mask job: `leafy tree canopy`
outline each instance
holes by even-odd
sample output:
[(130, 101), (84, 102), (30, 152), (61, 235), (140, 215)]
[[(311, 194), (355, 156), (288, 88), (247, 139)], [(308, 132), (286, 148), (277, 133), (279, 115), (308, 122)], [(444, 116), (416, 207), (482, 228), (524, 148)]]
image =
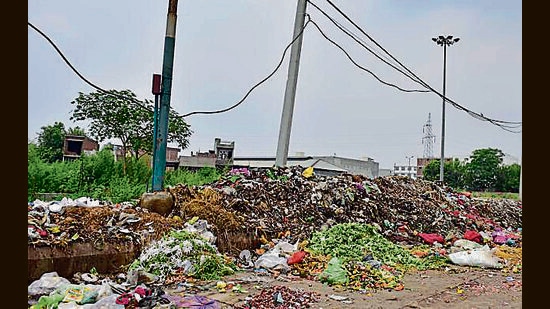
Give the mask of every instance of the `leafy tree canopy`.
[[(464, 177), (465, 165), (460, 160), (456, 159), (450, 162), (445, 162), (444, 167), (444, 182), (448, 185), (454, 188), (464, 187)], [(424, 179), (431, 181), (435, 181), (439, 180), (440, 170), (440, 159), (434, 159), (428, 163), (425, 167), (423, 173)]]
[(67, 130), (66, 133), (67, 135), (82, 136), (86, 136), (85, 131), (84, 129), (79, 127), (80, 126), (75, 126), (77, 127), (72, 127)]
[(479, 191), (495, 190), (498, 183), (499, 170), (502, 164), (504, 155), (501, 150), (492, 148), (486, 148), (474, 150), (470, 157), (470, 161), (467, 165), (466, 170), (466, 180), (472, 190)]
[(64, 139), (66, 134), (65, 131), (65, 125), (61, 122), (55, 122), (53, 125), (43, 126), (38, 134), (37, 149), (39, 157), (45, 162), (52, 163), (52, 162), (61, 161), (63, 158), (63, 153)]
[[(121, 141), (124, 153), (131, 152), (137, 159), (144, 153), (152, 154), (153, 142), (153, 118), (154, 104), (151, 100), (147, 100), (142, 104), (133, 103), (138, 100), (136, 96), (131, 90), (111, 90), (110, 93), (98, 91), (86, 94), (82, 93), (71, 103), (75, 106), (70, 120), (81, 121), (87, 120), (91, 121), (89, 128), (89, 134), (100, 142), (107, 139), (116, 138)], [(181, 149), (187, 149), (191, 132), (189, 125), (170, 108), (167, 142), (177, 143)]]

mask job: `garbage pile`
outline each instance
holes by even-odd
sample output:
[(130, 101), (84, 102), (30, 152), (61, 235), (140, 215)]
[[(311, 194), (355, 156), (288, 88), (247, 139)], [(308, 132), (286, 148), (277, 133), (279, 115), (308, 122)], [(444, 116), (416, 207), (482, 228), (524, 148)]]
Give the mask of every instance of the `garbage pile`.
[[(344, 175), (333, 177), (316, 176), (312, 168), (304, 169), (298, 166), (263, 170), (235, 169), (216, 182), (202, 186), (178, 185), (168, 190), (176, 198), (172, 212), (166, 216), (126, 203), (112, 205), (86, 198), (48, 203), (37, 201), (28, 205), (28, 244), (34, 246), (66, 246), (72, 243), (90, 242), (99, 248), (103, 243), (120, 244), (131, 242), (140, 244), (140, 257), (129, 267), (128, 282), (135, 287), (141, 277), (148, 277), (150, 281), (171, 282), (195, 280), (216, 280), (241, 268), (278, 275), (291, 273), (303, 277), (360, 290), (383, 288), (397, 290), (404, 289), (401, 279), (406, 270), (436, 268), (448, 262), (460, 265), (497, 268), (513, 272), (521, 272), (522, 210), (520, 201), (475, 199), (466, 193), (457, 193), (427, 181), (395, 176), (372, 179), (357, 175)], [(268, 302), (269, 308), (291, 304), (292, 295), (281, 290), (267, 292), (259, 303), (267, 302), (268, 294), (282, 295), (283, 303)], [(43, 301), (59, 301), (60, 295), (41, 295), (51, 297)], [(220, 252), (231, 254), (234, 258), (225, 257)], [(232, 238), (239, 238), (242, 243), (234, 242)], [(220, 244), (226, 245), (222, 251)]]
[(144, 209), (134, 207), (131, 203), (112, 204), (104, 203), (84, 197), (73, 201), (73, 200), (65, 198), (61, 200), (47, 203), (37, 200), (28, 204), (28, 244), (34, 246), (64, 247), (72, 243), (90, 242), (100, 249), (105, 242), (110, 244), (133, 242), (137, 244), (142, 244), (148, 241), (158, 239), (173, 228), (181, 227), (182, 222), (171, 218), (167, 218)]
[(244, 305), (237, 305), (233, 308), (240, 309), (273, 309), (296, 308), (309, 308), (314, 303), (319, 301), (320, 294), (313, 292), (309, 292), (301, 290), (288, 288), (289, 287), (276, 285), (274, 286), (262, 289), (256, 296), (247, 298)]
[(437, 234), (445, 236), (449, 234), (460, 235), (468, 230), (521, 228), (521, 202), (502, 200), (487, 201), (474, 199), (466, 195), (450, 192), (428, 181), (400, 176), (381, 177), (372, 179), (357, 175), (344, 175), (333, 177), (317, 176), (313, 173), (306, 174), (300, 166), (263, 170), (243, 169), (231, 172), (220, 180), (208, 185), (193, 187), (179, 185), (170, 189), (176, 200), (177, 207), (182, 217), (203, 216), (212, 223), (214, 232), (221, 237), (237, 233), (259, 237), (275, 238), (279, 235), (290, 232), (289, 240), (308, 239), (315, 231), (341, 223), (352, 222), (378, 225), (383, 235), (396, 242), (419, 244), (423, 242), (417, 233)]

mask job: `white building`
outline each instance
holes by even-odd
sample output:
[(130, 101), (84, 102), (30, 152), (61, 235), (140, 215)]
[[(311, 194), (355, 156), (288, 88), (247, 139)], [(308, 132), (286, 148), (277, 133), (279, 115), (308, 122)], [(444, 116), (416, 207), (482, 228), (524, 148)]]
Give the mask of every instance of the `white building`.
[(393, 174), (394, 175), (406, 176), (415, 179), (417, 178), (417, 166), (413, 165), (394, 165)]

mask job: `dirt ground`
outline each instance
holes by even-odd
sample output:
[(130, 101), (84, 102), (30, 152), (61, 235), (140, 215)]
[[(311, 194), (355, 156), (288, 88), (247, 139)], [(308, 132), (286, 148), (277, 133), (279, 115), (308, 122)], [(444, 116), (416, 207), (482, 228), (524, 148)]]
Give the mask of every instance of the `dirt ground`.
[[(398, 291), (383, 290), (372, 293), (361, 293), (332, 288), (319, 282), (298, 278), (280, 276), (276, 279), (272, 276), (258, 275), (251, 272), (239, 273), (233, 276), (225, 278), (225, 282), (241, 283), (242, 287), (247, 293), (237, 293), (229, 292), (221, 293), (214, 289), (197, 293), (216, 300), (221, 304), (221, 308), (232, 308), (236, 305), (244, 304), (245, 298), (254, 296), (264, 287), (275, 285), (283, 285), (295, 289), (319, 292), (319, 302), (312, 304), (310, 308), (326, 309), (331, 308), (361, 309), (421, 308), (444, 308), (448, 309), (459, 308), (475, 309), (488, 308), (522, 308), (522, 278), (521, 274), (504, 273), (498, 270), (463, 267), (454, 267), (444, 271), (423, 271), (405, 275), (404, 280), (405, 289)], [(347, 296), (346, 302), (330, 299), (329, 295)]]

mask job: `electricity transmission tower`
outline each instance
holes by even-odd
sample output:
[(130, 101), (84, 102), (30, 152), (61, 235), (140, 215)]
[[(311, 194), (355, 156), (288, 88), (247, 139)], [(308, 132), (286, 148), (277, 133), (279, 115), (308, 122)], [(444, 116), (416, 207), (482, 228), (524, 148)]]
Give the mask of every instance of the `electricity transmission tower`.
[(422, 139), (422, 143), (424, 146), (424, 150), (423, 154), (424, 158), (432, 158), (434, 157), (433, 152), (433, 145), (435, 142), (435, 136), (432, 131), (431, 118), (431, 113), (429, 113), (429, 116), (427, 121), (423, 128), (424, 137)]

